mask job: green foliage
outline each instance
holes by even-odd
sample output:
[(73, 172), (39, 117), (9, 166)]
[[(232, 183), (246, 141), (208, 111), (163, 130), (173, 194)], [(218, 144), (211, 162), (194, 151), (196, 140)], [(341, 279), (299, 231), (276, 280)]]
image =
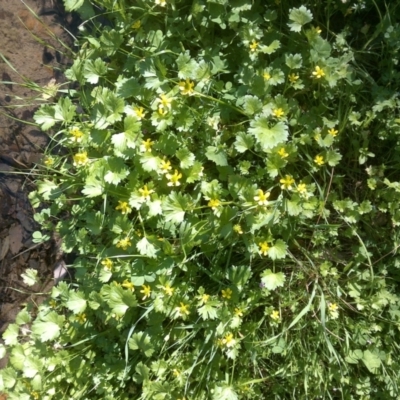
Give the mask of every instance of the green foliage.
[[(36, 111), (35, 122), (44, 130), (55, 129), (36, 188), (30, 197), (43, 233), (34, 232), (39, 243), (54, 229), (63, 237), (63, 251), (76, 253), (74, 282), (55, 285), (46, 302), (23, 309), (3, 334), (4, 344), (0, 352), (10, 354), (9, 366), (0, 373), (0, 390), (13, 399), (184, 399), (366, 399), (399, 397), (400, 260), (398, 256), (400, 215), (400, 130), (397, 63), (400, 46), (397, 5), (368, 1), (277, 2), (229, 0), (110, 0), (65, 1), (66, 10), (76, 10), (86, 19), (75, 61), (65, 75), (76, 88)], [(33, 284), (35, 272), (27, 269), (22, 279)]]

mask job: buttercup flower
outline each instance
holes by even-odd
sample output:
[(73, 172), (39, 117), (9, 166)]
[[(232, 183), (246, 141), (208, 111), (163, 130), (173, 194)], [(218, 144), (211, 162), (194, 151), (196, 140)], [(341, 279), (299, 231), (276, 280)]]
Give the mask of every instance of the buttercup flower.
[(149, 199), (150, 201), (150, 194), (154, 192), (154, 190), (150, 189), (147, 188), (147, 185), (144, 185), (144, 187), (138, 190), (141, 194), (141, 197), (148, 201)]
[(189, 309), (189, 305), (185, 304), (182, 302), (180, 302), (180, 306), (176, 307), (176, 311), (177, 311), (179, 315), (183, 316), (185, 315), (189, 315), (190, 313)]
[(167, 160), (162, 160), (161, 163), (159, 172), (162, 174), (164, 174), (168, 173), (168, 171), (172, 169), (171, 164), (171, 162)]
[(282, 158), (287, 158), (289, 155), (286, 151), (284, 147), (280, 148), (278, 151), (278, 155)]
[(139, 20), (137, 21), (132, 25), (132, 29), (136, 30), (140, 28), (141, 26), (141, 21)]
[(173, 175), (169, 174), (166, 174), (166, 176), (169, 181), (167, 184), (169, 186), (180, 186), (180, 182), (178, 181), (183, 177), (181, 176), (183, 175), (176, 170), (175, 171)]
[(133, 110), (135, 115), (138, 120), (142, 120), (140, 119), (144, 118), (145, 114), (144, 109), (143, 107), (134, 107), (134, 109)]
[(221, 203), (219, 199), (212, 199), (208, 202), (208, 206), (212, 208), (214, 210), (218, 207), (219, 207)]
[(166, 285), (162, 287), (164, 291), (168, 296), (172, 296), (174, 292), (175, 289), (173, 288), (168, 284), (166, 284)]
[(277, 108), (272, 111), (272, 113), (275, 117), (280, 118), (284, 115), (284, 112), (282, 108)]
[(267, 242), (268, 241), (264, 241), (259, 243), (260, 251), (262, 255), (266, 256), (270, 247), (269, 246)]
[(211, 296), (207, 294), (203, 294), (201, 297), (201, 300), (204, 302), (202, 303), (207, 303), (210, 297)]
[(129, 238), (129, 237), (124, 238), (126, 239), (121, 239), (117, 242), (116, 247), (118, 248), (122, 248), (124, 250), (131, 246), (131, 242)]
[(55, 161), (53, 157), (49, 156), (45, 158), (44, 163), (46, 166), (50, 166), (54, 164)]
[(283, 177), (280, 181), (282, 190), (283, 189), (288, 189), (288, 190), (292, 189), (292, 185), (293, 185), (295, 181), (292, 176), (288, 175), (286, 175), (284, 179)]
[(105, 270), (111, 271), (113, 266), (113, 261), (108, 258), (107, 258), (102, 261), (101, 262), (101, 263), (104, 267)]
[(155, 4), (157, 5), (161, 5), (159, 6), (165, 7), (167, 3), (166, 0), (155, 0)]
[(221, 293), (223, 298), (225, 298), (229, 300), (231, 297), (233, 292), (232, 291), (230, 288), (225, 289), (227, 290), (222, 290)]
[(288, 75), (288, 80), (289, 78), (290, 83), (294, 83), (299, 79), (299, 75), (294, 74), (296, 73), (292, 73)]
[(235, 316), (242, 317), (243, 315), (243, 311), (239, 308), (235, 308), (234, 312)]
[(71, 140), (74, 142), (78, 143), (81, 142), (84, 135), (84, 134), (79, 128), (75, 127), (73, 127), (70, 131), (70, 133), (72, 136)]
[(142, 141), (141, 150), (141, 151), (146, 152), (150, 152), (152, 147), (154, 143), (149, 137), (146, 141)]
[(134, 287), (133, 283), (127, 280), (124, 280), (124, 281), (121, 286), (125, 288), (130, 289), (132, 291), (134, 291)]
[(84, 324), (82, 323), (86, 322), (87, 318), (86, 319), (86, 314), (82, 313), (81, 313), (77, 315), (76, 314), (75, 320), (81, 324)]
[(143, 288), (140, 292), (141, 293), (144, 295), (142, 299), (142, 300), (146, 300), (145, 299), (150, 297), (151, 291), (151, 290), (150, 286), (146, 285), (142, 285), (142, 289)]
[(338, 310), (338, 307), (336, 303), (332, 303), (328, 305), (328, 308), (330, 312), (333, 312)]
[(319, 155), (317, 155), (314, 160), (314, 161), (318, 166), (322, 166), (325, 162), (323, 158), (323, 156)]
[(297, 192), (301, 195), (305, 195), (307, 192), (307, 187), (305, 183), (299, 183), (297, 186)]
[(275, 310), (270, 314), (271, 319), (275, 320), (273, 321), (277, 321), (281, 318), (280, 317), (279, 311)]
[(86, 151), (81, 153), (76, 153), (73, 157), (73, 165), (76, 166), (82, 166), (87, 164), (89, 160), (87, 156), (87, 152)]
[(236, 339), (235, 341), (233, 334), (231, 333), (229, 333), (225, 335), (225, 336), (222, 340), (222, 344), (223, 344), (227, 347), (233, 347), (236, 343)]
[(233, 229), (236, 233), (241, 234), (243, 234), (243, 231), (240, 225), (239, 224), (235, 224), (233, 227)]
[(123, 201), (118, 201), (118, 207), (117, 205), (116, 210), (120, 210), (122, 215), (129, 214), (132, 210), (129, 206), (127, 202)]
[(165, 94), (161, 94), (159, 98), (155, 100), (158, 105), (159, 113), (160, 111), (160, 109), (165, 111), (166, 112), (171, 109), (172, 105), (171, 106), (172, 100), (172, 99), (167, 97)]
[(263, 77), (265, 80), (269, 80), (271, 77), (270, 73), (268, 72), (264, 72)]
[(250, 47), (251, 52), (255, 52), (257, 49), (259, 44), (260, 43), (255, 40), (253, 40), (249, 47)]
[(337, 136), (338, 132), (339, 131), (334, 129), (334, 128), (330, 128), (332, 129), (328, 130), (328, 133), (332, 136), (334, 137)]
[(268, 203), (268, 199), (270, 195), (269, 191), (264, 194), (263, 190), (259, 189), (258, 188), (257, 194), (258, 192), (257, 196), (254, 196), (254, 200), (259, 204), (257, 205), (266, 206)]
[(312, 74), (315, 78), (319, 79), (324, 76), (325, 76), (325, 72), (318, 66), (316, 66), (314, 72), (313, 70)]
[(179, 89), (180, 89), (182, 94), (184, 95), (188, 95), (190, 96), (194, 94), (194, 89), (193, 91), (194, 83), (195, 82), (192, 82), (188, 79), (187, 78), (185, 82), (183, 82), (183, 81), (179, 83)]

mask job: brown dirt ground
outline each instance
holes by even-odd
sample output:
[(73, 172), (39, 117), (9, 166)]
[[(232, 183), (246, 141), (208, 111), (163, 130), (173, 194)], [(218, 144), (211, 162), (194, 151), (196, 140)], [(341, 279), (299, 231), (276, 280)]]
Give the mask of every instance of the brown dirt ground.
[[(32, 124), (32, 115), (41, 102), (40, 94), (22, 85), (26, 78), (43, 87), (53, 79), (58, 83), (62, 83), (62, 71), (68, 62), (68, 53), (60, 41), (72, 46), (71, 36), (62, 28), (71, 24), (73, 18), (63, 12), (61, 0), (0, 0), (0, 54), (7, 59), (13, 68), (0, 57), (0, 292), (0, 335), (24, 305), (30, 301), (39, 302), (41, 297), (36, 294), (50, 291), (53, 279), (53, 270), (59, 254), (54, 240), (37, 246), (32, 240), (32, 233), (39, 228), (33, 218), (34, 212), (28, 200), (28, 193), (34, 189), (30, 168), (41, 158), (41, 154), (48, 142), (48, 136)], [(37, 269), (41, 282), (31, 288), (23, 284), (21, 274), (28, 268)], [(3, 358), (0, 362), (0, 369), (7, 362)], [(38, 15), (39, 19), (35, 17), (31, 10)]]

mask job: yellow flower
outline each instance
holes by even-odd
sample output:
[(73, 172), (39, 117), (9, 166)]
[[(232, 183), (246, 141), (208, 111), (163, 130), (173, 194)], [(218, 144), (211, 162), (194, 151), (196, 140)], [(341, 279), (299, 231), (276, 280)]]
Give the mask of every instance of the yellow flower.
[(76, 166), (82, 166), (88, 163), (89, 160), (87, 156), (87, 152), (86, 151), (81, 153), (76, 153), (73, 157), (73, 164)]
[(78, 142), (77, 143), (81, 142), (84, 135), (84, 133), (76, 127), (73, 127), (70, 131), (71, 136), (72, 134), (72, 139), (70, 139), (74, 142)]
[(132, 29), (136, 30), (140, 28), (141, 26), (141, 21), (139, 20), (137, 21), (132, 25)]
[(282, 108), (276, 108), (278, 109), (274, 109), (272, 112), (275, 117), (280, 118), (284, 115), (284, 112)]
[(268, 203), (268, 199), (270, 195), (269, 191), (264, 194), (263, 190), (259, 189), (258, 189), (257, 193), (259, 194), (256, 196), (254, 196), (254, 200), (260, 205), (262, 206), (266, 206)]
[(150, 194), (151, 194), (155, 191), (147, 188), (147, 185), (143, 185), (145, 186), (138, 191), (141, 193), (141, 197), (148, 201), (149, 199), (150, 201)]
[(201, 297), (201, 300), (204, 302), (202, 303), (207, 303), (210, 297), (211, 296), (207, 294), (203, 294)]
[(269, 246), (267, 242), (268, 241), (263, 241), (265, 242), (260, 242), (259, 244), (260, 250), (262, 255), (267, 255), (267, 253), (270, 247)]
[(307, 187), (305, 183), (299, 183), (297, 186), (297, 192), (302, 195), (306, 194), (307, 192)]
[(278, 155), (282, 158), (287, 158), (289, 155), (286, 151), (284, 147), (280, 148), (278, 151)]
[(270, 73), (268, 72), (264, 72), (263, 77), (265, 80), (269, 80), (271, 77)]
[(299, 75), (294, 74), (296, 73), (290, 73), (292, 74), (288, 75), (288, 80), (289, 78), (290, 83), (294, 83), (299, 79)]
[(177, 311), (179, 315), (183, 316), (185, 315), (189, 315), (190, 313), (189, 309), (189, 305), (185, 304), (182, 302), (180, 302), (180, 306), (176, 307), (176, 311)]
[(142, 143), (141, 150), (145, 152), (147, 152), (151, 151), (152, 146), (154, 143), (154, 142), (150, 140), (152, 139), (147, 139), (146, 141), (142, 141)]
[(127, 280), (124, 280), (124, 281), (121, 286), (125, 288), (130, 289), (132, 291), (134, 291), (134, 287), (133, 283)]
[(239, 224), (235, 224), (233, 227), (233, 229), (236, 233), (241, 234), (243, 234), (243, 231), (240, 225)]
[(208, 206), (212, 208), (214, 210), (221, 205), (221, 203), (219, 199), (212, 199), (208, 202)]
[(155, 102), (159, 104), (158, 107), (160, 113), (160, 109), (163, 110), (167, 111), (166, 112), (171, 109), (171, 107), (172, 99), (167, 97), (165, 94), (161, 94), (159, 98)]
[(315, 78), (319, 79), (324, 76), (325, 76), (325, 72), (318, 66), (316, 66), (314, 72), (313, 70), (312, 74)]
[(315, 27), (313, 29), (316, 34), (320, 34), (322, 31), (319, 26)]
[(173, 369), (172, 371), (174, 376), (177, 377), (178, 377), (182, 374), (181, 373), (178, 369)]
[(271, 319), (275, 320), (273, 321), (277, 321), (281, 318), (280, 317), (279, 311), (275, 310), (270, 314)]
[(178, 181), (183, 177), (181, 176), (183, 175), (176, 170), (175, 171), (173, 175), (169, 174), (166, 174), (166, 176), (169, 181), (167, 184), (169, 186), (180, 186), (180, 182)]
[(118, 201), (118, 207), (117, 205), (116, 210), (120, 210), (122, 215), (126, 214), (129, 214), (132, 210), (129, 206), (127, 202), (122, 201)]
[(87, 320), (86, 315), (87, 314), (82, 313), (78, 314), (75, 318), (75, 320), (81, 324), (82, 324)]
[(333, 129), (335, 128), (330, 128), (332, 129), (328, 130), (328, 133), (334, 137), (337, 136), (338, 132), (338, 130)]
[(179, 83), (179, 89), (180, 89), (182, 94), (184, 95), (188, 95), (190, 96), (194, 94), (194, 89), (193, 91), (194, 83), (195, 82), (191, 82), (187, 77), (186, 81), (183, 81)]
[(231, 289), (229, 288), (225, 289), (227, 290), (222, 290), (221, 293), (222, 293), (222, 297), (228, 299), (228, 300), (231, 299), (232, 293), (233, 293)]
[(131, 242), (129, 238), (129, 237), (124, 238), (126, 239), (121, 239), (117, 242), (116, 247), (118, 248), (122, 248), (124, 250), (131, 246)]
[(166, 0), (155, 0), (155, 4), (157, 5), (161, 5), (159, 6), (165, 7), (167, 3)]
[(144, 295), (142, 299), (142, 300), (146, 300), (145, 299), (150, 297), (151, 291), (151, 290), (150, 286), (146, 285), (142, 285), (142, 289), (143, 288), (140, 292), (141, 293)]
[(251, 52), (255, 52), (259, 44), (260, 43), (255, 40), (253, 40), (249, 47), (250, 47)]
[(134, 107), (134, 109), (133, 110), (135, 115), (138, 120), (140, 120), (145, 117), (145, 115), (144, 108), (142, 107)]
[(319, 155), (317, 155), (314, 160), (314, 161), (318, 166), (322, 166), (325, 162), (323, 158), (323, 156)]
[(284, 179), (283, 177), (280, 181), (282, 190), (283, 189), (288, 189), (288, 190), (292, 189), (292, 185), (296, 182), (295, 181), (292, 176), (288, 175), (286, 175)]
[(163, 285), (163, 289), (168, 296), (172, 296), (174, 292), (175, 289), (173, 288), (168, 284), (167, 283), (164, 287)]
[(236, 343), (236, 339), (235, 341), (233, 334), (231, 333), (227, 333), (229, 334), (226, 334), (222, 341), (222, 345), (223, 344), (227, 347), (233, 347)]
[(38, 400), (40, 397), (39, 393), (35, 391), (31, 391), (30, 393), (34, 400)]
[(104, 267), (105, 270), (111, 271), (113, 266), (113, 261), (108, 258), (107, 258), (102, 261), (101, 262), (101, 263)]
[(328, 308), (330, 312), (334, 312), (338, 310), (338, 305), (336, 303), (332, 303), (328, 305)]
[(50, 307), (55, 308), (57, 307), (57, 302), (53, 299), (52, 298), (49, 302)]
[(243, 312), (242, 309), (238, 308), (235, 308), (234, 312), (235, 316), (241, 317), (243, 316)]
[(50, 166), (54, 164), (55, 161), (53, 157), (49, 156), (45, 158), (44, 163), (46, 166)]
[(170, 161), (166, 160), (162, 160), (161, 163), (160, 168), (160, 172), (161, 174), (165, 174), (170, 170), (172, 169)]

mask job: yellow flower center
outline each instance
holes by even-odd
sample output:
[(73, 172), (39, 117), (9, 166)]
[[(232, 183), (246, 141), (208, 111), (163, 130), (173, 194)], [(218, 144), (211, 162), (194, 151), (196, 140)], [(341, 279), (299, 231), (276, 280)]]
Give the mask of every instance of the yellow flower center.
[(124, 281), (121, 286), (123, 287), (131, 290), (134, 291), (134, 287), (133, 283), (127, 280), (124, 280)]
[(221, 203), (219, 199), (212, 199), (208, 202), (208, 206), (212, 208), (214, 210), (218, 207), (219, 207)]
[(129, 206), (127, 202), (122, 201), (118, 201), (119, 204), (118, 205), (116, 208), (116, 210), (120, 210), (122, 215), (130, 213), (132, 210)]
[(113, 261), (108, 258), (105, 259), (100, 263), (105, 267), (103, 268), (109, 271), (111, 271), (113, 266)]
[(259, 244), (260, 250), (262, 255), (267, 255), (267, 253), (270, 247), (269, 246), (267, 242), (265, 240), (264, 242), (260, 242)]
[(289, 155), (286, 151), (284, 147), (280, 148), (278, 151), (278, 155), (282, 158), (287, 158)]
[(324, 76), (325, 76), (325, 71), (324, 73), (323, 69), (318, 66), (316, 66), (314, 72), (313, 70), (312, 74), (315, 78), (319, 79)]
[(338, 132), (338, 130), (333, 129), (335, 128), (330, 128), (332, 129), (328, 130), (328, 133), (334, 137), (337, 136)]
[(270, 316), (272, 317), (270, 318), (276, 321), (280, 319), (279, 311), (275, 310), (273, 311), (272, 312)]
[(263, 190), (259, 189), (258, 188), (257, 194), (258, 192), (257, 196), (254, 196), (254, 200), (259, 204), (257, 205), (266, 206), (268, 203), (268, 199), (270, 195), (269, 191), (264, 194)]
[(266, 72), (263, 74), (263, 78), (266, 80), (269, 80), (271, 77), (270, 73)]
[(143, 107), (135, 107), (133, 111), (134, 111), (135, 115), (139, 121), (140, 120), (143, 118), (144, 118), (145, 114), (144, 109)]
[(142, 285), (142, 289), (143, 288), (140, 292), (141, 293), (144, 295), (142, 299), (143, 300), (147, 299), (146, 298), (150, 297), (151, 291), (151, 290), (150, 286), (146, 285)]
[(173, 288), (168, 284), (164, 286), (163, 285), (163, 289), (168, 296), (172, 296), (174, 292), (174, 288)]
[(288, 80), (289, 78), (290, 83), (294, 83), (299, 79), (299, 75), (294, 74), (296, 73), (290, 73), (292, 74), (288, 75)]
[(284, 112), (282, 108), (276, 108), (278, 109), (274, 109), (272, 112), (275, 117), (280, 118), (284, 115)]
[(152, 146), (154, 143), (154, 142), (150, 140), (152, 139), (147, 139), (146, 141), (142, 141), (142, 145), (144, 149), (144, 151), (148, 152), (151, 151)]
[(222, 295), (222, 297), (228, 299), (228, 301), (231, 297), (233, 292), (232, 291), (229, 287), (228, 289), (224, 290), (221, 291)]
[(166, 176), (169, 181), (167, 185), (170, 186), (179, 186), (180, 184), (179, 180), (182, 178), (182, 174), (175, 170), (174, 175), (168, 174)]
[(144, 199), (149, 200), (150, 198), (150, 194), (154, 192), (154, 190), (150, 189), (148, 189), (147, 185), (144, 185), (144, 187), (140, 189), (139, 190), (139, 191)]
[(72, 140), (76, 142), (80, 142), (81, 141), (83, 136), (84, 136), (84, 133), (76, 127), (75, 127), (70, 130), (70, 134), (73, 136)]
[(162, 174), (166, 174), (168, 171), (172, 169), (170, 161), (168, 161), (162, 160), (161, 162), (160, 171)]
[(129, 238), (128, 237), (124, 239), (121, 239), (117, 242), (116, 247), (118, 248), (122, 248), (124, 250), (131, 246), (131, 242)]
[(188, 79), (187, 78), (185, 82), (180, 82), (179, 85), (179, 89), (180, 89), (182, 94), (185, 95), (192, 95), (194, 92), (193, 88), (194, 86), (194, 82), (192, 82)]
[(251, 48), (249, 49), (253, 52), (255, 52), (259, 44), (259, 42), (258, 42), (254, 40), (253, 40), (249, 47)]
[(318, 166), (322, 166), (325, 162), (323, 158), (323, 156), (319, 155), (317, 155), (314, 160), (314, 161)]
[(190, 307), (182, 302), (180, 302), (180, 306), (178, 308), (177, 306), (177, 311), (178, 311), (180, 315), (189, 315), (190, 313), (189, 309), (187, 308)]
[(75, 154), (73, 157), (75, 167), (76, 166), (82, 166), (88, 163), (88, 161), (89, 161), (87, 156), (87, 152), (86, 151), (84, 152)]
[(290, 175), (286, 175), (284, 179), (283, 177), (280, 181), (282, 190), (283, 189), (291, 189), (291, 188), (295, 181)]

